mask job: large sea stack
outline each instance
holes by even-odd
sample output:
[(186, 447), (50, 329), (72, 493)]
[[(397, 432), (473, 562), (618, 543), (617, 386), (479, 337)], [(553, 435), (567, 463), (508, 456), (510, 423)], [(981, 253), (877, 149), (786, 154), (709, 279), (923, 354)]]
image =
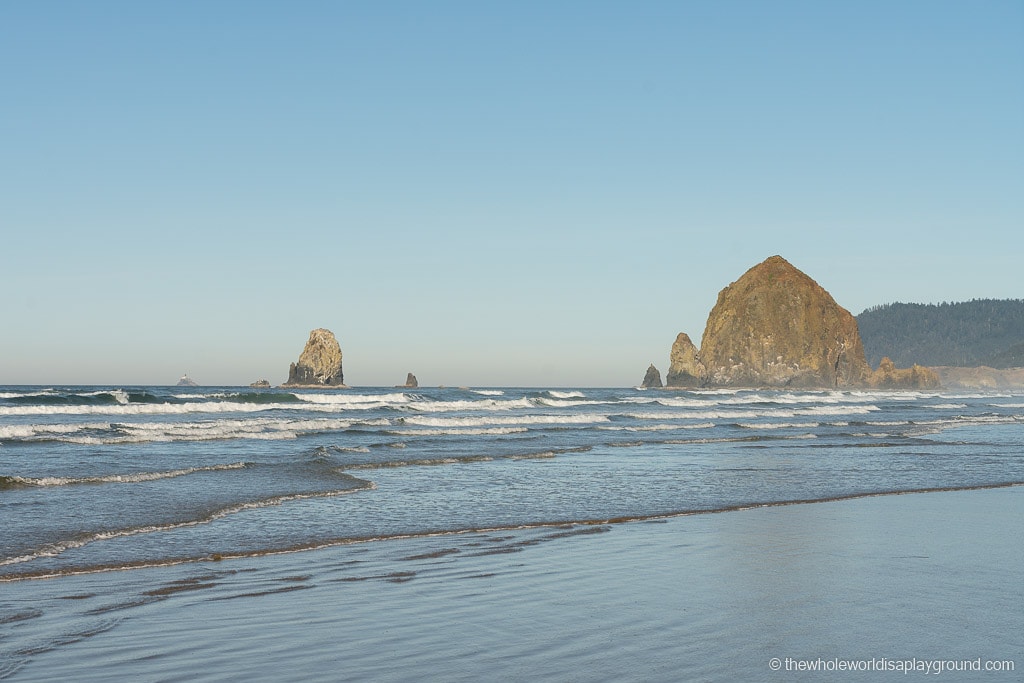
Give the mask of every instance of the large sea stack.
[(854, 316), (840, 305), (816, 282), (780, 256), (773, 256), (749, 270), (736, 281), (721, 291), (708, 319), (699, 351), (686, 334), (679, 334), (672, 348), (666, 385), (678, 387), (750, 386), (755, 387), (829, 388), (865, 386), (872, 372), (867, 363)]
[(288, 381), (282, 386), (299, 387), (331, 387), (344, 388), (342, 365), (342, 352), (338, 341), (330, 330), (319, 328), (311, 331), (309, 338), (297, 362), (290, 365)]
[(709, 385), (813, 387), (840, 387), (861, 386), (870, 373), (854, 316), (836, 303), (830, 294), (815, 281), (780, 256), (772, 256), (749, 270), (736, 281), (721, 291), (707, 321), (699, 354)]

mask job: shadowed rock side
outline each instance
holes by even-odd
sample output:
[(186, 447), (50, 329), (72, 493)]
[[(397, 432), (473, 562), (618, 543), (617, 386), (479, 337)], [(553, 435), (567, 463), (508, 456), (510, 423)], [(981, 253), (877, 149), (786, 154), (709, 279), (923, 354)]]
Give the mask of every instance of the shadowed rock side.
[(782, 386), (797, 387), (843, 387), (863, 385), (870, 373), (854, 316), (836, 303), (829, 293), (808, 276), (780, 256), (773, 256), (749, 270), (735, 282), (721, 291), (708, 319), (698, 358), (707, 371), (706, 382), (710, 385)]
[(344, 387), (342, 364), (342, 350), (332, 331), (322, 328), (311, 330), (309, 338), (297, 362), (290, 365), (288, 381), (282, 386)]
[(645, 388), (661, 388), (663, 385), (660, 372), (652, 363), (647, 370), (643, 380), (641, 386)]

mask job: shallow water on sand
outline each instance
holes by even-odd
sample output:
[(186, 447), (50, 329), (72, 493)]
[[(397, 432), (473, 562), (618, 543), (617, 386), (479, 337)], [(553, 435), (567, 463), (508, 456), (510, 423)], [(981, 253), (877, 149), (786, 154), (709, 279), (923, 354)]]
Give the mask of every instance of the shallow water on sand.
[[(947, 672), (948, 680), (1017, 680), (1023, 662), (1024, 549), (1015, 539), (1024, 521), (1024, 488), (899, 495), (696, 515), (651, 522), (448, 535), (357, 544), (304, 553), (7, 584), (3, 600), (5, 671), (13, 680), (494, 680), (667, 681), (690, 680), (833, 680), (840, 673), (772, 672), (771, 660), (890, 660), (1014, 662), (1016, 672)], [(864, 680), (882, 680), (902, 673), (858, 673)]]

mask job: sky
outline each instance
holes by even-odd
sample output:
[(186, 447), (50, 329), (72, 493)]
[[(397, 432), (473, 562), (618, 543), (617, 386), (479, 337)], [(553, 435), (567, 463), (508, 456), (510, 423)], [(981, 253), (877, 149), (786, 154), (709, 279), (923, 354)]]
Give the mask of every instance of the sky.
[(0, 384), (172, 384), (185, 372), (203, 385), (283, 382), (313, 328), (328, 327), (342, 343), (346, 383), (356, 386), (394, 386), (413, 371), (423, 386), (634, 386), (651, 362), (666, 373), (670, 346), (680, 330), (698, 340), (719, 291), (763, 259), (778, 253), (823, 285), (852, 314), (882, 303), (1024, 298), (1024, 2), (1017, 0), (756, 1), (334, 2), (44, 0), (0, 5)]

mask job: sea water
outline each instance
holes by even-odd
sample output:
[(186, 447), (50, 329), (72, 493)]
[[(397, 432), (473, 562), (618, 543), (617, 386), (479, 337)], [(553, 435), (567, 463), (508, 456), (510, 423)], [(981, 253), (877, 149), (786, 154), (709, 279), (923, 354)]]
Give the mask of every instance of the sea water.
[[(546, 548), (588, 548), (573, 561), (600, 574), (615, 573), (613, 530), (626, 521), (649, 526), (687, 515), (756, 508), (907, 492), (1000, 487), (1024, 483), (1024, 396), (948, 392), (572, 390), (501, 388), (308, 390), (152, 387), (0, 387), (0, 579), (20, 597), (0, 604), (0, 675), (30, 672), (32, 662), (117, 632), (121, 617), (105, 619), (106, 608), (145, 610), (171, 596), (214, 591), (252, 560), (305, 550), (322, 581), (344, 584), (369, 580), (398, 584), (425, 574), (424, 567), (458, 565), (450, 584), (441, 572), (434, 585), (488, 607), (480, 587), (516, 575), (518, 552), (547, 540)], [(660, 581), (687, 583), (696, 594), (723, 595), (718, 575), (732, 576), (736, 564), (720, 559), (721, 543), (696, 535), (691, 550), (705, 560), (696, 576), (675, 576), (676, 561), (654, 568)], [(283, 576), (229, 593), (277, 602), (308, 585), (289, 568)], [(646, 531), (641, 535), (652, 563), (678, 552), (679, 536)], [(623, 657), (647, 661), (654, 655), (634, 639), (608, 638)], [(631, 613), (633, 634), (664, 622), (665, 615)], [(801, 547), (808, 533), (783, 527), (765, 533)], [(186, 573), (152, 586), (148, 567)], [(406, 669), (394, 663), (393, 672), (432, 671), (425, 652)], [(69, 613), (92, 616), (76, 630), (57, 626)], [(398, 627), (387, 617), (360, 614), (366, 627)], [(524, 636), (523, 625), (497, 619), (490, 627)], [(387, 678), (387, 657), (362, 675)], [(449, 621), (437, 633), (455, 638), (466, 628)], [(997, 528), (1020, 526), (1020, 518), (992, 520)], [(399, 650), (423, 636), (394, 636)], [(323, 566), (326, 549), (347, 554)], [(129, 568), (114, 580), (96, 572)], [(672, 681), (672, 656), (661, 673)], [(993, 568), (996, 591), (1006, 578)], [(455, 578), (478, 577), (477, 587)], [(565, 677), (556, 661), (550, 675)], [(751, 620), (765, 617), (752, 607)]]

